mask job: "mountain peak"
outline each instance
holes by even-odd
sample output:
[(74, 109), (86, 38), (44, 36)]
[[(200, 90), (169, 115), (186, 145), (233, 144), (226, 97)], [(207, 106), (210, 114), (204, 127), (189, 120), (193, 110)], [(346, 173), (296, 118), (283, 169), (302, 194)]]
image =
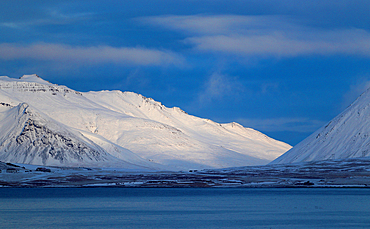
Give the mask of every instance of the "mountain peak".
[(369, 120), (370, 112), (370, 92), (368, 89), (360, 96), (348, 107), (341, 113), (324, 126), (299, 143), (293, 148), (272, 162), (271, 164), (295, 163), (312, 161), (329, 160), (341, 160), (349, 158), (355, 158), (370, 157), (370, 124)]
[(30, 75), (24, 75), (21, 77), (19, 78), (25, 80), (31, 78), (42, 78), (40, 77), (36, 74), (32, 74)]
[(43, 79), (39, 76), (36, 74), (32, 74), (30, 75), (23, 75), (22, 77), (18, 78), (23, 81), (30, 82), (38, 83), (43, 84), (52, 85), (52, 83), (50, 83), (50, 82)]

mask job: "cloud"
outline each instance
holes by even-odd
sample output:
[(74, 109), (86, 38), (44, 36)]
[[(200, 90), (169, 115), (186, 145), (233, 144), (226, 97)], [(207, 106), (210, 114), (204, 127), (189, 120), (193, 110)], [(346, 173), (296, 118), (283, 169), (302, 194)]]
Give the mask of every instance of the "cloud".
[(210, 102), (214, 100), (220, 100), (225, 97), (236, 94), (237, 93), (243, 90), (243, 85), (241, 85), (234, 77), (233, 79), (225, 75), (217, 73), (214, 73), (209, 77), (204, 86), (204, 88), (200, 94), (199, 93), (198, 100), (200, 104), (201, 104)]
[(31, 4), (26, 3), (22, 5), (13, 4), (12, 6), (7, 5), (0, 5), (7, 10), (3, 15), (3, 16), (0, 20), (0, 27), (6, 27), (8, 28), (25, 30), (29, 31), (34, 29), (34, 27), (40, 26), (61, 25), (74, 24), (92, 19), (97, 14), (89, 12), (69, 13), (62, 12), (64, 7), (61, 5), (55, 6), (51, 8), (39, 5), (37, 3)]
[[(236, 29), (243, 29), (243, 27), (251, 26), (256, 27), (262, 26), (268, 24), (262, 23), (265, 21), (266, 23), (269, 18), (274, 19), (271, 17), (256, 17), (246, 16), (230, 15), (208, 16), (193, 15), (187, 16), (183, 16), (170, 15), (166, 16), (145, 17), (137, 19), (142, 22), (153, 25), (158, 25), (169, 29), (181, 31), (196, 34), (229, 34), (234, 31), (237, 32)], [(271, 20), (272, 24), (275, 20)]]
[(355, 84), (350, 85), (350, 87), (349, 91), (344, 94), (341, 106), (341, 108), (339, 109), (343, 110), (346, 108), (356, 100), (361, 94), (370, 89), (370, 83), (369, 76), (360, 78)]
[(229, 15), (220, 15), (206, 16), (202, 15), (190, 16), (171, 16), (164, 16), (140, 18), (140, 21), (154, 25), (161, 26), (173, 30), (177, 30), (186, 33), (187, 37), (184, 42), (193, 46), (193, 49), (204, 52), (211, 52), (222, 53), (245, 56), (280, 57), (290, 57), (306, 55), (332, 55), (337, 54), (370, 56), (370, 33), (365, 30), (353, 28), (349, 29), (337, 29), (333, 30), (321, 28), (315, 28), (303, 25), (297, 22), (281, 16), (251, 16)]
[(315, 131), (325, 124), (325, 122), (317, 120), (313, 120), (308, 118), (274, 118), (270, 119), (240, 119), (237, 121), (244, 125), (261, 131), (270, 132), (284, 132), (284, 131), (304, 133), (311, 133)]
[(138, 47), (121, 47), (101, 46), (87, 47), (45, 43), (35, 44), (24, 46), (8, 43), (0, 44), (0, 59), (6, 60), (27, 59), (41, 60), (43, 61), (70, 62), (76, 64), (93, 64), (106, 63), (125, 64), (150, 66), (171, 65), (182, 66), (184, 63), (184, 59), (179, 55), (170, 51), (164, 50), (150, 49)]
[(203, 15), (190, 15), (186, 16), (169, 15), (165, 16), (143, 17), (136, 20), (146, 24), (155, 25), (167, 28), (168, 29), (180, 31), (195, 35), (220, 35), (241, 34), (268, 31), (272, 28), (291, 29), (297, 28), (297, 26), (287, 21), (284, 17), (278, 16), (254, 16), (232, 15), (211, 15), (207, 16)]
[(300, 38), (296, 36), (299, 34), (276, 33), (251, 35), (246, 36), (234, 35), (227, 36), (223, 35), (217, 36), (209, 36), (188, 38), (185, 41), (195, 46), (196, 50), (205, 51), (219, 52), (250, 56), (254, 55), (261, 56), (290, 57), (315, 54), (324, 55), (342, 54), (370, 56), (370, 34), (363, 31), (349, 30), (348, 31), (330, 32), (319, 33), (316, 38), (310, 39), (305, 38), (304, 34), (300, 34)]

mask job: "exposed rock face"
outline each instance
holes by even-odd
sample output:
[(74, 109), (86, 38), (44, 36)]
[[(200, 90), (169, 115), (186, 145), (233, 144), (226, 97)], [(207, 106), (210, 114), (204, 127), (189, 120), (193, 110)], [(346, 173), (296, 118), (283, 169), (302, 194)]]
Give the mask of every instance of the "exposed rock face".
[(50, 157), (61, 162), (61, 165), (67, 158), (71, 158), (78, 161), (83, 161), (83, 157), (88, 157), (88, 159), (97, 161), (101, 160), (101, 155), (98, 151), (88, 147), (87, 145), (72, 138), (63, 135), (59, 133), (55, 133), (46, 127), (40, 125), (33, 120), (28, 120), (25, 125), (23, 130), (20, 134), (16, 139), (17, 144), (21, 146), (29, 146), (37, 147), (41, 152), (41, 156), (44, 163)]
[[(108, 161), (108, 154), (102, 148), (72, 133), (55, 123), (44, 118), (39, 114), (31, 109), (27, 104), (24, 103), (14, 107), (4, 105), (8, 108), (7, 112), (8, 124), (14, 123), (7, 135), (1, 137), (1, 143), (0, 150), (4, 152), (0, 156), (1, 160), (10, 161), (21, 163), (31, 163), (35, 162), (46, 165), (64, 165), (84, 163), (104, 161)], [(9, 118), (14, 120), (10, 122)]]

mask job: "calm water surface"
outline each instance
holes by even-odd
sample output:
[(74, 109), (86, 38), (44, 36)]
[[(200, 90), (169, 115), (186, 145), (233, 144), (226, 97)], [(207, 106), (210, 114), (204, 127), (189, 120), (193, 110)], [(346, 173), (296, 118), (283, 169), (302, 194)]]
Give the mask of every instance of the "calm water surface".
[(370, 228), (370, 189), (246, 189), (222, 188), (218, 189), (176, 188), (155, 189), (139, 188), (49, 188), (31, 189), (1, 188), (0, 193), (0, 228), (7, 228)]

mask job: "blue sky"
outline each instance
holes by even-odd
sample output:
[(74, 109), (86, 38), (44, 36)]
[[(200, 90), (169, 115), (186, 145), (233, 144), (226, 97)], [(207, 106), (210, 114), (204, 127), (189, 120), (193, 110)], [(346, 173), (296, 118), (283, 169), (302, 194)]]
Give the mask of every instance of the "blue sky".
[(294, 145), (337, 115), (370, 86), (370, 1), (330, 0), (326, 1), (250, 0), (219, 1), (215, 0), (194, 0), (78, 1), (15, 1), (0, 1), (0, 75), (18, 78), (24, 74), (37, 74), (45, 79), (80, 91), (101, 90), (112, 90), (133, 91), (161, 102), (168, 107), (178, 106), (190, 114), (220, 122), (236, 121), (247, 127), (256, 129), (272, 137)]

